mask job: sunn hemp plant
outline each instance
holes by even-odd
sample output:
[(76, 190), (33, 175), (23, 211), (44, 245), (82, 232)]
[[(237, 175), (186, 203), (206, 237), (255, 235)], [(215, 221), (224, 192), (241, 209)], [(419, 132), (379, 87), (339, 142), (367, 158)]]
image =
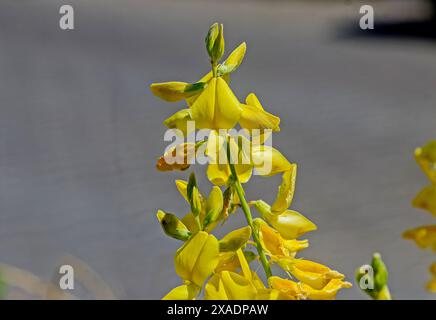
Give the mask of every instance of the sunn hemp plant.
[[(207, 197), (200, 192), (193, 172), (187, 181), (177, 180), (176, 187), (190, 207), (190, 212), (182, 218), (159, 209), (156, 216), (166, 235), (183, 242), (174, 257), (175, 270), (183, 283), (169, 292), (163, 299), (198, 299), (203, 291), (203, 298), (220, 300), (235, 299), (247, 300), (258, 299), (334, 299), (339, 289), (351, 287), (351, 283), (344, 281), (344, 275), (319, 263), (296, 257), (297, 253), (309, 246), (308, 240), (299, 240), (304, 234), (317, 228), (315, 224), (299, 213), (289, 209), (293, 199), (297, 168), (296, 164), (291, 163), (278, 151), (265, 143), (271, 133), (279, 131), (280, 118), (265, 111), (255, 93), (250, 93), (242, 104), (229, 87), (230, 76), (241, 64), (247, 48), (244, 41), (220, 64), (224, 51), (223, 25), (215, 23), (210, 28), (206, 38), (206, 47), (211, 63), (211, 71), (194, 84), (180, 82), (152, 83), (151, 92), (167, 102), (185, 101), (188, 106), (164, 121), (167, 127), (175, 129), (185, 137), (191, 133), (189, 122), (194, 122), (196, 128), (210, 130), (207, 138), (199, 142), (185, 142), (168, 150), (156, 163), (159, 171), (187, 170), (195, 157), (201, 153), (209, 159), (206, 174), (213, 186)], [(247, 201), (243, 185), (249, 181), (253, 173), (266, 177), (282, 173), (282, 180), (274, 203), (270, 205), (262, 200)], [(230, 215), (234, 213), (241, 208), (248, 225), (230, 232), (220, 240), (211, 233), (219, 224), (223, 225)], [(255, 260), (259, 260), (267, 280), (266, 285), (249, 265)], [(278, 264), (287, 278), (272, 275), (271, 264)], [(233, 135), (229, 132), (238, 124), (247, 134)], [(253, 219), (252, 210), (254, 206), (261, 217)]]

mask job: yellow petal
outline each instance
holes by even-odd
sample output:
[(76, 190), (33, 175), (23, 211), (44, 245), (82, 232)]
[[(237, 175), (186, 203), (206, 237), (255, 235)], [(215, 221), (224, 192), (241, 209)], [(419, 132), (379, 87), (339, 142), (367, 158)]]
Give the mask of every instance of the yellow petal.
[(228, 129), (233, 128), (239, 119), (241, 111), (238, 99), (235, 96), (223, 78), (212, 78), (206, 88), (195, 101), (191, 107), (191, 115), (195, 123), (197, 129)]
[(171, 290), (167, 295), (162, 298), (162, 300), (193, 300), (199, 294), (200, 290), (200, 288), (194, 285), (190, 284), (186, 284), (177, 287)]
[(288, 208), (289, 208), (292, 202), (294, 194), (295, 188), (297, 169), (297, 164), (291, 164), (291, 169), (283, 174), (282, 178), (282, 182), (279, 188), (277, 196), (275, 201), (271, 208), (273, 212), (282, 212)]
[(221, 75), (228, 74), (234, 72), (239, 66), (241, 64), (246, 52), (246, 43), (244, 42), (238, 46), (218, 68), (218, 73)]
[(193, 234), (198, 232), (199, 231), (195, 216), (190, 212), (183, 217), (181, 221), (189, 230)]
[(214, 275), (205, 286), (205, 300), (252, 300), (256, 297), (257, 291), (253, 283), (242, 276), (233, 272), (225, 271)]
[(428, 248), (432, 248), (434, 252), (435, 250), (436, 252), (436, 225), (431, 225), (427, 226), (424, 226), (405, 231), (402, 236), (406, 239), (414, 240), (418, 247), (423, 248), (423, 249)]
[(303, 235), (308, 232), (316, 230), (317, 228), (315, 224), (304, 216), (297, 212), (292, 210), (287, 210), (282, 213), (278, 215), (272, 215), (268, 217), (264, 217), (281, 235), (284, 239), (295, 239)]
[(233, 251), (235, 251), (239, 249), (245, 245), (250, 238), (251, 236), (251, 228), (248, 226), (232, 231), (223, 237), (219, 242), (220, 248), (220, 252)]
[(296, 259), (291, 267), (289, 271), (293, 276), (299, 280), (315, 289), (320, 290), (324, 288), (331, 279), (344, 279), (344, 275), (343, 275), (336, 271), (332, 270), (326, 266), (312, 261), (301, 259)]
[(192, 282), (201, 288), (204, 282), (212, 273), (218, 263), (218, 257), (219, 249), (218, 240), (212, 235), (210, 235), (203, 231), (200, 231), (189, 239), (177, 252), (175, 258), (175, 266), (176, 272), (183, 280)]
[(287, 171), (291, 170), (292, 166), (290, 162), (277, 150), (271, 147), (263, 145), (254, 145), (252, 148), (252, 157), (253, 163), (255, 167), (255, 173), (259, 175), (266, 176), (270, 176)]
[(317, 228), (315, 224), (304, 216), (297, 212), (292, 210), (286, 210), (279, 214), (272, 213), (270, 205), (261, 200), (253, 202), (253, 203), (256, 208), (261, 214), (262, 217), (279, 232), (282, 237), (286, 239), (295, 239), (303, 235), (308, 232), (316, 230)]
[(190, 128), (188, 128), (188, 121), (192, 121), (191, 115), (189, 109), (183, 109), (181, 110), (180, 110), (170, 117), (166, 119), (163, 123), (166, 126), (171, 129), (175, 129), (180, 130), (183, 134), (183, 136), (187, 137), (191, 132)]
[(241, 116), (239, 122), (242, 128), (248, 129), (250, 130), (254, 129), (258, 129), (262, 130), (269, 129), (273, 131), (280, 131), (279, 125), (280, 123), (280, 118), (265, 111), (256, 96), (252, 93), (247, 96), (246, 100), (246, 104), (241, 104), (242, 110)]
[(351, 288), (352, 284), (348, 282), (345, 282), (339, 279), (331, 279), (328, 283), (323, 289), (319, 290), (314, 289), (308, 285), (302, 283), (302, 289), (307, 293), (307, 297), (312, 300), (331, 300), (335, 299), (337, 294), (340, 289), (347, 288)]
[(297, 300), (304, 299), (305, 297), (305, 293), (303, 289), (302, 291), (301, 285), (291, 280), (281, 278), (276, 276), (271, 276), (268, 280), (270, 287), (277, 290), (281, 293), (280, 298), (280, 299)]
[(429, 211), (432, 215), (436, 216), (436, 185), (430, 185), (425, 187), (418, 193), (418, 194), (413, 201), (412, 204), (414, 207), (422, 209)]
[[(215, 270), (216, 274), (217, 273), (224, 271), (235, 271), (241, 267), (240, 261), (236, 252), (221, 252), (219, 255), (219, 261), (218, 265)], [(244, 251), (244, 256), (247, 262), (249, 263), (255, 260), (257, 257), (253, 252), (249, 251)]]
[(199, 83), (191, 84), (183, 82), (166, 82), (164, 83), (155, 83), (151, 84), (150, 88), (153, 94), (166, 101), (170, 102), (174, 102), (185, 99), (189, 97), (197, 94), (202, 91), (205, 87), (207, 83)]
[(189, 203), (188, 197), (187, 194), (187, 185), (188, 185), (187, 181), (179, 180), (175, 180), (176, 186), (179, 192), (188, 203)]

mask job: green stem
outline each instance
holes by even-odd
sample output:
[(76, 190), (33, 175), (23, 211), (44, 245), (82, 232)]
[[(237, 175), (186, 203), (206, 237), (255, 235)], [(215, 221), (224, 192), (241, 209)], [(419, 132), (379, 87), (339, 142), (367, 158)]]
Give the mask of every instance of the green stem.
[(256, 230), (253, 225), (253, 220), (250, 208), (247, 202), (245, 197), (243, 188), (238, 178), (233, 162), (231, 161), (230, 148), (228, 142), (227, 149), (227, 156), (229, 163), (230, 168), (232, 177), (234, 181), (233, 185), (235, 188), (241, 203), (241, 206), (245, 216), (248, 224), (251, 229), (253, 239), (256, 245), (260, 260), (264, 270), (267, 278), (271, 277), (272, 275), (271, 269), (260, 241), (259, 236)]

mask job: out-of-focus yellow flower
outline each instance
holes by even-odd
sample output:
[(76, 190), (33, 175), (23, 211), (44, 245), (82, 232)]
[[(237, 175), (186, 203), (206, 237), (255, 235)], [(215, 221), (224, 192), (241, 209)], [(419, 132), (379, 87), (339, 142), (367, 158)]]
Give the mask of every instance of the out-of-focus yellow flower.
[(431, 265), (429, 271), (430, 269), (431, 276), (432, 274), (433, 279), (428, 282), (427, 286), (427, 290), (431, 292), (436, 293), (436, 262)]
[(253, 203), (257, 210), (261, 213), (262, 217), (278, 231), (283, 238), (288, 239), (295, 239), (303, 235), (308, 232), (313, 231), (317, 229), (316, 225), (308, 219), (299, 213), (295, 211), (291, 210), (286, 210), (279, 214), (272, 213), (270, 205), (261, 200), (253, 202)]
[(273, 276), (268, 279), (270, 287), (280, 292), (279, 293), (278, 299), (289, 300), (300, 300), (305, 299), (307, 294), (303, 289), (302, 283), (298, 283), (288, 279), (284, 279), (277, 276)]
[(195, 285), (191, 284), (184, 284), (173, 289), (165, 296), (161, 299), (164, 300), (192, 300), (196, 298), (196, 297), (200, 292), (201, 288)]
[(217, 239), (212, 235), (210, 235), (203, 231), (200, 231), (189, 239), (177, 252), (174, 260), (176, 273), (184, 280), (201, 287), (206, 279), (211, 275), (218, 263), (219, 244)]
[(436, 184), (436, 140), (428, 142), (425, 146), (415, 149), (415, 158), (417, 162), (420, 166), (424, 172), (432, 182), (434, 184)]
[(315, 289), (308, 285), (302, 282), (302, 290), (307, 294), (307, 298), (313, 300), (331, 300), (335, 299), (337, 294), (340, 289), (347, 288), (351, 288), (352, 284), (349, 282), (343, 281), (339, 279), (331, 279), (323, 288), (319, 290)]
[(323, 289), (332, 279), (337, 279), (341, 280), (344, 279), (344, 275), (321, 264), (312, 261), (301, 259), (294, 259), (288, 271), (296, 278), (302, 282), (308, 285), (314, 289), (319, 290)]
[(418, 193), (418, 194), (412, 202), (412, 204), (414, 207), (426, 210), (436, 217), (436, 185), (430, 185), (425, 187)]
[(426, 248), (430, 248), (436, 251), (436, 225), (430, 225), (428, 226), (423, 226), (408, 230), (403, 233), (403, 237), (406, 239), (414, 240), (418, 247), (425, 249)]

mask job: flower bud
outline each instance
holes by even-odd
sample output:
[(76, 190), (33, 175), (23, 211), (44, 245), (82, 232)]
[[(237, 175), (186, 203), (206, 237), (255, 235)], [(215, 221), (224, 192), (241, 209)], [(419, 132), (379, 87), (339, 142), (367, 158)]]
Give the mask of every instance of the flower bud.
[(202, 203), (201, 196), (198, 190), (195, 175), (194, 173), (191, 173), (188, 183), (187, 188), (187, 194), (188, 198), (191, 208), (192, 214), (196, 217), (200, 214), (202, 206)]
[(211, 191), (207, 200), (206, 205), (206, 216), (204, 221), (204, 225), (206, 226), (218, 220), (223, 209), (223, 195), (221, 190), (218, 186), (214, 186)]
[(206, 44), (206, 48), (209, 55), (213, 64), (219, 61), (222, 56), (224, 52), (225, 42), (224, 44), (223, 26), (222, 24), (214, 23), (210, 28), (205, 40)]
[(188, 229), (178, 218), (178, 217), (173, 214), (165, 212), (161, 210), (158, 210), (157, 217), (165, 233), (169, 236), (176, 239), (184, 241), (188, 240), (191, 235), (191, 233)]

